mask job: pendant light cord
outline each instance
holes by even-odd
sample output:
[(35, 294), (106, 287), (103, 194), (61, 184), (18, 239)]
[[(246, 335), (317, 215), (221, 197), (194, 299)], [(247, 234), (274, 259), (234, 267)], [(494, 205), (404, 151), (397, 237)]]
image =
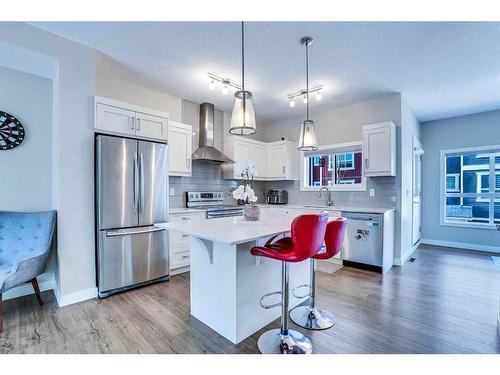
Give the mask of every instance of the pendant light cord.
[(243, 127), (246, 127), (246, 97), (245, 88), (244, 77), (245, 71), (244, 44), (244, 23), (242, 20), (241, 24), (241, 28), (242, 46), (242, 89), (243, 119)]
[(308, 76), (309, 72), (309, 68), (308, 63), (309, 65), (308, 53), (308, 49), (309, 43), (307, 40), (305, 44), (306, 48), (306, 120), (309, 121), (309, 80)]
[(245, 91), (245, 80), (244, 82), (245, 75), (244, 77), (245, 71), (245, 67), (244, 48), (244, 23), (242, 20), (241, 25), (241, 33), (242, 57), (242, 91)]

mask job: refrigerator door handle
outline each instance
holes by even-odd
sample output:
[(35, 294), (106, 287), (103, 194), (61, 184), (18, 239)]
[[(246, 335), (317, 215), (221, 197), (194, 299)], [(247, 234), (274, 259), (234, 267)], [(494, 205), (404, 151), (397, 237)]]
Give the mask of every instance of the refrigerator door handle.
[(129, 235), (142, 234), (149, 233), (158, 232), (166, 230), (166, 228), (154, 227), (152, 228), (141, 230), (116, 230), (106, 231), (106, 236), (109, 237), (124, 236)]
[(140, 189), (139, 208), (139, 213), (141, 214), (143, 213), (145, 196), (144, 198), (144, 162), (143, 164), (144, 157), (142, 151), (139, 155), (140, 165)]
[(133, 196), (134, 214), (138, 214), (138, 207), (139, 187), (139, 178), (138, 161), (138, 157), (137, 152), (134, 152), (133, 176), (133, 184), (134, 182), (133, 191)]

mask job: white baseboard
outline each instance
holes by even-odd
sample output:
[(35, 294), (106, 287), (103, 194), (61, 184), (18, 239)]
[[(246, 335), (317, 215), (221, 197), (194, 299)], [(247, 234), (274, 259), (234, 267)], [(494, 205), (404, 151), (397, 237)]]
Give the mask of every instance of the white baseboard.
[(394, 264), (395, 265), (397, 266), (401, 266), (408, 261), (408, 260), (421, 243), (421, 240), (414, 245), (400, 258), (395, 259)]
[(176, 269), (170, 270), (170, 276), (172, 276), (186, 272), (189, 272), (190, 270), (190, 266), (184, 266), (186, 267), (181, 267)]
[[(2, 294), (2, 299), (7, 300), (17, 298), (23, 296), (34, 294), (34, 291), (31, 283), (26, 283), (18, 286), (7, 291)], [(56, 285), (53, 273), (45, 273), (38, 277), (37, 280), (39, 285), (40, 291), (56, 290)]]
[(97, 288), (92, 288), (64, 295), (60, 295), (60, 293), (56, 290), (56, 296), (59, 307), (63, 307), (66, 306), (87, 300), (92, 299), (97, 297)]
[(458, 242), (446, 241), (427, 239), (422, 239), (421, 242), (423, 244), (438, 246), (448, 247), (455, 248), (480, 251), (489, 252), (500, 253), (500, 246), (482, 245), (470, 243), (464, 243)]

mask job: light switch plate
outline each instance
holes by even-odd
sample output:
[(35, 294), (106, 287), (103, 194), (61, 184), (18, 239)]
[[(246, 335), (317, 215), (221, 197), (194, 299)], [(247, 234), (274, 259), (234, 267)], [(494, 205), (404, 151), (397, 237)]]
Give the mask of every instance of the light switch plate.
[(369, 191), (370, 197), (374, 197), (375, 195), (375, 189), (370, 189)]
[(174, 196), (175, 194), (175, 189), (174, 188), (170, 188), (170, 196)]

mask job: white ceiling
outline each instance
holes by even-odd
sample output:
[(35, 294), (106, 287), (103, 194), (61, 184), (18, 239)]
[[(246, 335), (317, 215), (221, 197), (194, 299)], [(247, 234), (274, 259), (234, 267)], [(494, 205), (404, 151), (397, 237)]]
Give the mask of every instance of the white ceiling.
[[(304, 106), (300, 101), (293, 109), (288, 106), (286, 95), (304, 87), (304, 48), (298, 42), (303, 35), (311, 35), (316, 41), (310, 49), (310, 86), (323, 85), (325, 89), (322, 102), (312, 101), (312, 112), (369, 99), (394, 92), (401, 92), (420, 120), (430, 120), (500, 108), (500, 23), (439, 22), (435, 23), (382, 22), (378, 23), (348, 22), (248, 22), (246, 26), (246, 85), (254, 94), (258, 122), (267, 123), (300, 116), (304, 111)], [(240, 24), (236, 22), (84, 22), (35, 22), (35, 26), (94, 48), (116, 60), (158, 85), (168, 93), (197, 102), (212, 101), (220, 110), (231, 111), (232, 96), (209, 90), (207, 73), (211, 72), (240, 82)]]

